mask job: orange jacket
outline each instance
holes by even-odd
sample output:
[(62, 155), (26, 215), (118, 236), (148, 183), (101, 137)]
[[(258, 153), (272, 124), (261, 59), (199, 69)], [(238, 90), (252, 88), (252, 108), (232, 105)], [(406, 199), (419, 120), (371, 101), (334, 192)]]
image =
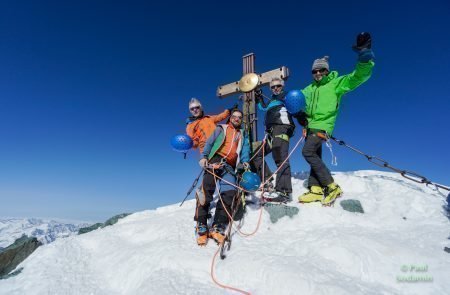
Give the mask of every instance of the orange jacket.
[(206, 141), (216, 128), (216, 124), (226, 118), (230, 115), (229, 110), (226, 110), (221, 113), (217, 115), (209, 115), (203, 116), (197, 119), (192, 120), (187, 123), (186, 132), (193, 140), (193, 148), (199, 148), (201, 154), (205, 145)]
[(226, 162), (232, 166), (232, 167), (236, 167), (236, 164), (238, 156), (237, 152), (239, 143), (241, 138), (240, 139), (241, 135), (240, 129), (235, 129), (231, 123), (228, 123), (228, 128), (225, 129), (226, 131), (224, 142), (223, 142), (221, 147), (218, 149), (217, 153), (224, 158), (226, 158)]

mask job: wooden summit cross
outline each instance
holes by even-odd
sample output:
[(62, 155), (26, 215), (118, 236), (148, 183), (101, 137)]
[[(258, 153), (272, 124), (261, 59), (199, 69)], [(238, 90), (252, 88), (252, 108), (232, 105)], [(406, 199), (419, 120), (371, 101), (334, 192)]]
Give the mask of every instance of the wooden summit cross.
[[(256, 88), (249, 92), (243, 92), (239, 87), (239, 81), (230, 83), (225, 85), (219, 86), (217, 90), (217, 96), (220, 98), (224, 98), (239, 93), (243, 93), (243, 100), (244, 104), (243, 108), (244, 116), (244, 121), (243, 121), (249, 132), (249, 138), (251, 142), (253, 152), (258, 145), (257, 130), (257, 116), (255, 100), (255, 89), (262, 87), (269, 84), (273, 78), (280, 78), (284, 80), (287, 80), (289, 76), (289, 69), (284, 66), (280, 67), (257, 75), (259, 80)], [(255, 72), (255, 55), (252, 53), (243, 56), (243, 75)]]

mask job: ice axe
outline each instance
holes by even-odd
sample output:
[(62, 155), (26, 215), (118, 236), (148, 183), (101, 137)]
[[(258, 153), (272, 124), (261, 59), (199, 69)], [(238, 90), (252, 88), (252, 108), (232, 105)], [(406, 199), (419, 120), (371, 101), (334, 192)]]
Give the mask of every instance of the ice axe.
[(187, 198), (191, 193), (197, 185), (198, 182), (200, 177), (201, 177), (204, 171), (204, 169), (201, 169), (200, 173), (194, 181), (192, 185), (188, 191), (185, 197), (182, 201), (180, 205), (180, 207), (182, 206)]

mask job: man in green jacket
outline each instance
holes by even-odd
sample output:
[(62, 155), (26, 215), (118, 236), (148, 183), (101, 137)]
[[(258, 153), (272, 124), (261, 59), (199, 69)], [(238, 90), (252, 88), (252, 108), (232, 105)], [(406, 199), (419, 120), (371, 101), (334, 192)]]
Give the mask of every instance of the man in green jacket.
[(371, 47), (371, 38), (369, 33), (360, 33), (357, 38), (357, 44), (353, 46), (354, 50), (358, 53), (358, 60), (355, 70), (350, 74), (339, 76), (338, 72), (329, 70), (328, 56), (317, 59), (313, 62), (312, 71), (313, 82), (301, 91), (305, 97), (306, 106), (305, 110), (307, 121), (298, 119), (300, 124), (306, 124), (306, 140), (302, 153), (305, 159), (311, 166), (310, 176), (308, 180), (309, 191), (298, 197), (300, 202), (304, 203), (308, 202), (321, 201), (323, 205), (331, 205), (342, 193), (342, 189), (335, 182), (330, 172), (322, 160), (322, 143), (328, 139), (332, 134), (334, 129), (340, 102), (343, 95), (355, 89), (370, 78), (374, 64), (373, 60), (374, 56)]

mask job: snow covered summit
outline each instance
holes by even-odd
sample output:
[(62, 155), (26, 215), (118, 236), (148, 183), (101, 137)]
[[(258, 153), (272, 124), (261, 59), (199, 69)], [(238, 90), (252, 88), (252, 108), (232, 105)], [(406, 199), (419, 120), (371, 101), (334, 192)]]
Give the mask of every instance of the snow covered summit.
[[(232, 246), (225, 260), (217, 259), (211, 264), (218, 247), (211, 240), (205, 248), (198, 247), (195, 242), (193, 215), (196, 203), (192, 200), (187, 202), (181, 207), (177, 204), (133, 214), (119, 221), (116, 225), (79, 236), (72, 236), (41, 247), (18, 267), (23, 267), (22, 274), (0, 281), (0, 294), (226, 294), (231, 291), (222, 288), (212, 280), (211, 266), (217, 283), (253, 294), (448, 294), (450, 289), (450, 254), (443, 251), (444, 246), (449, 246), (449, 219), (441, 212), (444, 198), (423, 185), (412, 183), (396, 174), (376, 171), (360, 171), (347, 173), (335, 173), (334, 177), (344, 190), (344, 196), (332, 207), (323, 207), (318, 204), (288, 204), (299, 208), (299, 213), (291, 218), (285, 216), (273, 224), (264, 209), (259, 230), (254, 235), (247, 237), (235, 232)], [(253, 232), (257, 226), (260, 213), (258, 206), (249, 206), (240, 230), (245, 233)], [(351, 199), (362, 202), (365, 213), (354, 213), (343, 210), (338, 202)], [(293, 179), (295, 197), (304, 191), (303, 180)]]

